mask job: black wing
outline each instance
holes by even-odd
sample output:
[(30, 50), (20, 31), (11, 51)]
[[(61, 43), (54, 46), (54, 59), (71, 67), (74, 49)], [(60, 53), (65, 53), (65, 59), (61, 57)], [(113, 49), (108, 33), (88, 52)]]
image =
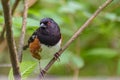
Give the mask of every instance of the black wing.
[(28, 42), (28, 44), (23, 47), (23, 50), (26, 50), (29, 46), (30, 43), (34, 41), (34, 40), (37, 36), (37, 32), (35, 31), (29, 39)]

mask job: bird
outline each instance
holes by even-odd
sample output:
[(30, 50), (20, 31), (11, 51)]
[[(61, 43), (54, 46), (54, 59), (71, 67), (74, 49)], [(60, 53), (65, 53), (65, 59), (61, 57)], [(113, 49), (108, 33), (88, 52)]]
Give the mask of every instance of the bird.
[(47, 59), (56, 55), (54, 55), (61, 47), (61, 45), (62, 39), (59, 25), (51, 18), (44, 18), (40, 20), (40, 25), (33, 33), (28, 40), (27, 46), (26, 44), (23, 48), (23, 50), (27, 50), (25, 49), (29, 48), (29, 50), (32, 56), (33, 57), (38, 60), (45, 59)]

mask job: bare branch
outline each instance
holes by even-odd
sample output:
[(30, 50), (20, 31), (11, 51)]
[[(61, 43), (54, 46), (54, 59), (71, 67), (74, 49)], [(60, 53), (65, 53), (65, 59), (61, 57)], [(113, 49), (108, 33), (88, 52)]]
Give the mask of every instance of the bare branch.
[[(70, 44), (79, 36), (86, 27), (88, 27), (88, 26), (93, 20), (105, 7), (110, 4), (113, 0), (108, 0), (100, 6), (88, 20), (80, 27), (78, 31), (74, 33), (74, 34), (64, 46), (55, 54), (58, 54), (60, 56), (65, 50), (66, 49), (67, 49)], [(56, 60), (57, 60), (54, 56), (51, 60), (44, 69), (45, 70), (42, 70), (39, 76), (40, 79), (42, 79), (42, 78), (46, 73), (48, 70), (53, 64)]]
[(27, 21), (27, 17), (28, 5), (28, 0), (24, 0), (24, 7), (23, 16), (22, 25), (22, 29), (20, 38), (19, 42), (18, 55), (19, 62), (23, 61), (22, 60), (22, 54), (24, 42), (25, 33)]
[(18, 60), (17, 55), (17, 51), (15, 46), (15, 42), (13, 38), (12, 25), (12, 20), (11, 16), (12, 18), (11, 14), (10, 5), (10, 1), (8, 0), (2, 0), (2, 3), (4, 15), (5, 22), (6, 36), (9, 49), (10, 57), (12, 65), (13, 71), (14, 76), (15, 80), (21, 80), (21, 76), (19, 70)]
[(12, 11), (12, 15), (13, 15), (20, 1), (21, 0), (16, 0), (14, 4), (13, 3)]
[(4, 39), (5, 29), (5, 25), (3, 25), (3, 29), (0, 36), (0, 44)]

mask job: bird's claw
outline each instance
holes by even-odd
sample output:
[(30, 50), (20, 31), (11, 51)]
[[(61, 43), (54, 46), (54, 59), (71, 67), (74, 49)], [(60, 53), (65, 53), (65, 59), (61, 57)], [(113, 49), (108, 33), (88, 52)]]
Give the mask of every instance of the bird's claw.
[(60, 61), (60, 57), (59, 59), (60, 54), (59, 53), (55, 53), (54, 56), (54, 57), (57, 61), (57, 58), (59, 62)]

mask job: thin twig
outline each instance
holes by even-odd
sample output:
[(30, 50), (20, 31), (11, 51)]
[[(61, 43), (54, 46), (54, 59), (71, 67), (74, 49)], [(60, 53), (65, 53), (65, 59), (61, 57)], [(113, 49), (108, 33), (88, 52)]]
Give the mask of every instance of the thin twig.
[(20, 1), (21, 0), (16, 0), (14, 4), (13, 3), (12, 11), (12, 15), (13, 15)]
[(0, 36), (0, 44), (4, 39), (5, 29), (5, 25), (3, 25), (3, 29)]
[(22, 60), (22, 54), (24, 42), (25, 33), (27, 21), (27, 17), (28, 5), (28, 0), (24, 0), (24, 7), (23, 16), (22, 25), (22, 29), (20, 38), (19, 42), (18, 55), (19, 62), (23, 61)]
[[(64, 46), (55, 54), (58, 54), (60, 55), (65, 51), (66, 47), (67, 49), (69, 45), (77, 38), (86, 27), (88, 27), (88, 26), (93, 20), (105, 7), (110, 4), (113, 0), (107, 0), (106, 2), (101, 5), (89, 19), (80, 27), (78, 31), (74, 33), (74, 34)], [(56, 60), (56, 59), (54, 56), (49, 63), (45, 66), (44, 70), (42, 70), (39, 76), (40, 79), (42, 79), (42, 78), (53, 64)]]
[(9, 50), (11, 62), (12, 63), (13, 73), (15, 80), (21, 80), (21, 76), (19, 70), (18, 60), (17, 56), (17, 52), (14, 39), (13, 37), (12, 26), (12, 20), (11, 16), (12, 18), (11, 14), (10, 5), (10, 1), (8, 0), (2, 0), (2, 3), (4, 15), (5, 22), (6, 36)]

